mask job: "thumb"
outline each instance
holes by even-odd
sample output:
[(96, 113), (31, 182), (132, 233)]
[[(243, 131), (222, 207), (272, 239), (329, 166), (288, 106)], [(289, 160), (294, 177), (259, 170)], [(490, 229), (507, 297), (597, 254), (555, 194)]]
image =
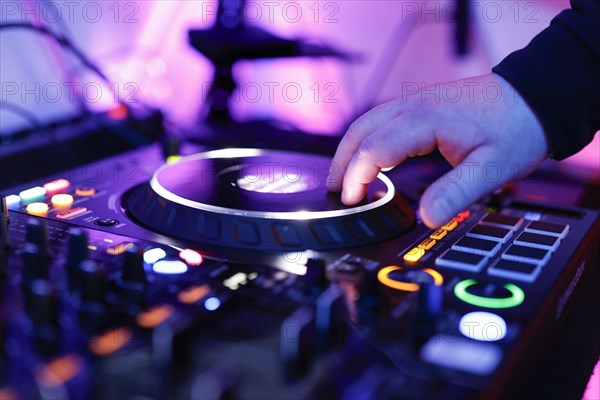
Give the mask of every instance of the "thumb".
[(450, 221), (457, 213), (466, 209), (473, 203), (483, 196), (508, 182), (510, 174), (505, 163), (496, 162), (497, 158), (493, 156), (488, 149), (478, 148), (471, 153), (459, 165), (430, 185), (421, 198), (419, 209), (422, 221), (430, 228), (436, 228)]

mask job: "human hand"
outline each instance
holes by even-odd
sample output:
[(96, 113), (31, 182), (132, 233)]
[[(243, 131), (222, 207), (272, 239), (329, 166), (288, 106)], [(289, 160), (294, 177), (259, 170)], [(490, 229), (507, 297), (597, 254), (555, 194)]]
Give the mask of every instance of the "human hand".
[(419, 207), (422, 220), (430, 228), (439, 227), (484, 195), (509, 182), (522, 178), (537, 169), (548, 153), (548, 145), (541, 125), (530, 108), (509, 83), (498, 75), (492, 73), (433, 87), (408, 97), (383, 104), (364, 114), (353, 123), (341, 141), (333, 159), (333, 166), (327, 184), (330, 191), (342, 191), (342, 203), (353, 206), (365, 196), (368, 184), (374, 180), (381, 169), (394, 167), (410, 157), (428, 154), (437, 147), (454, 169), (430, 185), (421, 198)]

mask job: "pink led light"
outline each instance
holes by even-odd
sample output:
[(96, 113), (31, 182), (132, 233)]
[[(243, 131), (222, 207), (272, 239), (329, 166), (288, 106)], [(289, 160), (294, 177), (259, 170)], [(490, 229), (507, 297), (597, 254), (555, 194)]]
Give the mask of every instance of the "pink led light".
[(192, 266), (198, 266), (203, 263), (203, 259), (202, 255), (195, 251), (190, 249), (184, 249), (186, 250), (182, 250), (179, 254), (179, 257), (189, 265)]
[(51, 196), (58, 193), (62, 193), (66, 191), (70, 186), (70, 181), (66, 179), (57, 179), (59, 180), (52, 181), (47, 183), (43, 185), (44, 190), (45, 189), (48, 196)]

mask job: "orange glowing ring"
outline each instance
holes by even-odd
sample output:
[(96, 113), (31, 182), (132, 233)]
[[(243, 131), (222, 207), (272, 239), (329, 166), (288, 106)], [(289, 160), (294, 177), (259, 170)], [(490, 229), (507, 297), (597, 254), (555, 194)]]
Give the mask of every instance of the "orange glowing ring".
[[(403, 269), (399, 266), (393, 265), (391, 266), (385, 267), (380, 270), (377, 275), (379, 282), (388, 287), (398, 290), (411, 292), (415, 292), (419, 290), (420, 286), (416, 283), (402, 282), (394, 280), (389, 278), (389, 274), (394, 271)], [(443, 282), (443, 278), (441, 274), (435, 270), (428, 268), (421, 270), (430, 275), (434, 280), (435, 285), (441, 286)]]

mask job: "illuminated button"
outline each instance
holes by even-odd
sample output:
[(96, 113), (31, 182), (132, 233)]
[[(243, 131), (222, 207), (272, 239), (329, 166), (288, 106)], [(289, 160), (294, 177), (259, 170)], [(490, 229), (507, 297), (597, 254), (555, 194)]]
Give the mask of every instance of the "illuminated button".
[(541, 219), (542, 215), (541, 213), (537, 212), (526, 212), (524, 216), (524, 219), (530, 221), (538, 221)]
[(172, 306), (168, 305), (161, 306), (157, 306), (150, 309), (142, 312), (137, 315), (136, 320), (139, 326), (146, 328), (152, 328), (157, 326), (161, 324), (165, 321), (172, 315), (174, 310)]
[(430, 238), (436, 240), (440, 240), (446, 236), (447, 235), (447, 231), (440, 228), (441, 229), (437, 229), (434, 233), (430, 235)]
[(470, 341), (462, 339), (454, 338), (451, 340), (445, 335), (436, 335), (427, 341), (421, 350), (420, 354), (423, 360), (431, 364), (454, 370), (459, 370), (473, 374), (483, 376), (491, 374), (501, 362), (503, 355), (501, 350), (495, 344)]
[(451, 220), (440, 228), (446, 231), (451, 231), (455, 229), (457, 227), (458, 223), (455, 221)]
[(463, 220), (465, 220), (471, 215), (471, 211), (470, 210), (466, 210), (459, 213), (458, 214), (459, 217), (463, 218)]
[(426, 251), (421, 248), (417, 247), (415, 247), (405, 254), (404, 253), (403, 259), (407, 262), (412, 263), (416, 262), (420, 259), (422, 258)]
[(115, 255), (120, 255), (126, 252), (126, 251), (134, 246), (134, 244), (129, 242), (124, 242), (126, 243), (120, 243), (116, 245), (110, 247), (106, 250), (107, 254), (117, 256)]
[(159, 260), (154, 264), (152, 268), (155, 273), (170, 275), (182, 274), (188, 271), (188, 266), (184, 262), (176, 260)]
[(569, 231), (569, 225), (539, 221), (532, 221), (525, 229), (526, 232), (530, 232), (535, 233), (548, 235), (557, 236), (561, 238), (565, 238)]
[(476, 225), (466, 234), (467, 236), (484, 239), (491, 240), (499, 241), (503, 243), (506, 243), (513, 233), (513, 231), (509, 229), (501, 228), (492, 226), (482, 225)]
[(195, 251), (190, 249), (184, 249), (186, 250), (182, 250), (179, 254), (179, 257), (189, 265), (192, 266), (198, 266), (203, 262), (203, 258), (202, 255)]
[(21, 192), (19, 194), (20, 199), (22, 204), (25, 205), (35, 202), (40, 202), (44, 200), (47, 191), (43, 188), (38, 186)]
[(88, 211), (86, 207), (80, 207), (76, 208), (59, 213), (55, 214), (58, 219), (62, 219), (64, 220), (76, 217), (86, 213)]
[(512, 260), (500, 259), (488, 270), (488, 274), (513, 280), (517, 280), (531, 283), (535, 280), (542, 270), (542, 266), (537, 264), (528, 263), (524, 263)]
[(182, 156), (178, 155), (172, 155), (167, 157), (166, 162), (168, 164), (172, 164), (178, 161), (178, 160), (182, 158)]
[(28, 214), (42, 217), (46, 217), (49, 209), (49, 206), (45, 203), (33, 202), (35, 203), (31, 203), (26, 206), (26, 210)]
[(522, 289), (513, 284), (506, 284), (502, 287), (509, 291), (511, 295), (507, 297), (498, 298), (481, 296), (471, 293), (467, 290), (471, 287), (479, 283), (473, 279), (467, 279), (456, 284), (454, 288), (454, 293), (457, 298), (468, 304), (479, 307), (497, 309), (513, 308), (518, 306), (524, 302), (525, 295)]
[(514, 244), (530, 247), (546, 249), (551, 251), (555, 251), (560, 243), (560, 238), (555, 236), (544, 235), (533, 233), (527, 232), (523, 232), (514, 242)]
[(507, 327), (505, 320), (497, 314), (479, 311), (465, 314), (460, 320), (459, 325), (459, 329), (462, 334), (468, 338), (479, 341), (491, 342), (501, 340), (506, 337)]
[(10, 195), (5, 198), (7, 206), (7, 207), (11, 208), (15, 208), (19, 207), (21, 202), (21, 198), (17, 195)]
[(66, 209), (71, 207), (74, 201), (73, 197), (71, 195), (67, 194), (56, 194), (52, 196), (51, 201), (52, 205), (56, 208), (62, 209)]
[(80, 188), (76, 188), (75, 193), (78, 196), (83, 197), (87, 197), (94, 196), (96, 193), (96, 189), (91, 187), (78, 187)]
[(542, 265), (546, 264), (550, 257), (551, 252), (544, 249), (534, 248), (525, 246), (515, 245), (511, 245), (502, 255), (502, 259), (508, 259), (521, 262), (525, 262), (534, 263)]
[(488, 259), (485, 255), (477, 254), (449, 249), (449, 250), (435, 260), (435, 265), (441, 266), (474, 272), (480, 271), (484, 266)]
[(101, 356), (107, 356), (117, 351), (126, 345), (131, 339), (133, 332), (126, 328), (116, 328), (118, 329), (111, 330), (90, 339), (89, 347), (92, 353)]
[(457, 242), (452, 246), (452, 249), (481, 255), (493, 256), (497, 253), (501, 246), (499, 242), (488, 240), (481, 239), (470, 237), (463, 237)]
[(68, 180), (64, 179), (60, 179), (44, 184), (43, 187), (46, 191), (48, 196), (51, 196), (58, 193), (64, 193), (70, 187), (70, 183)]
[(220, 307), (221, 303), (220, 299), (216, 297), (210, 297), (205, 300), (204, 305), (205, 309), (209, 311), (214, 311), (218, 309)]
[(203, 298), (210, 293), (210, 288), (208, 285), (204, 284), (205, 285), (193, 286), (182, 291), (177, 295), (178, 299), (181, 303), (188, 304), (193, 304), (197, 302)]
[(429, 238), (427, 238), (418, 245), (418, 247), (424, 250), (429, 250), (434, 247), (437, 242), (436, 240)]
[(144, 252), (143, 257), (144, 262), (148, 264), (153, 264), (167, 256), (166, 252), (163, 249), (159, 248), (154, 248)]
[(470, 215), (470, 211), (468, 210), (467, 210), (457, 214), (452, 220), (458, 222), (456, 223), (461, 223), (465, 221)]
[[(37, 368), (36, 375), (37, 381), (43, 385), (49, 387), (56, 387), (65, 384), (76, 376), (84, 367), (84, 361), (75, 355), (66, 355), (55, 359), (42, 366)], [(1, 395), (0, 399), (5, 399)]]
[[(379, 271), (377, 276), (380, 283), (388, 287), (398, 290), (412, 292), (419, 290), (419, 284), (411, 282), (399, 281), (395, 279), (391, 279), (389, 275), (393, 272), (403, 270), (400, 266), (391, 265), (383, 268)], [(441, 274), (435, 270), (428, 268), (426, 268), (421, 271), (414, 271), (417, 272), (425, 272), (433, 278), (435, 286), (441, 286), (443, 282), (443, 278)]]
[(481, 224), (511, 229), (515, 231), (522, 225), (523, 219), (519, 217), (508, 216), (500, 214), (490, 213), (483, 218), (480, 222)]

